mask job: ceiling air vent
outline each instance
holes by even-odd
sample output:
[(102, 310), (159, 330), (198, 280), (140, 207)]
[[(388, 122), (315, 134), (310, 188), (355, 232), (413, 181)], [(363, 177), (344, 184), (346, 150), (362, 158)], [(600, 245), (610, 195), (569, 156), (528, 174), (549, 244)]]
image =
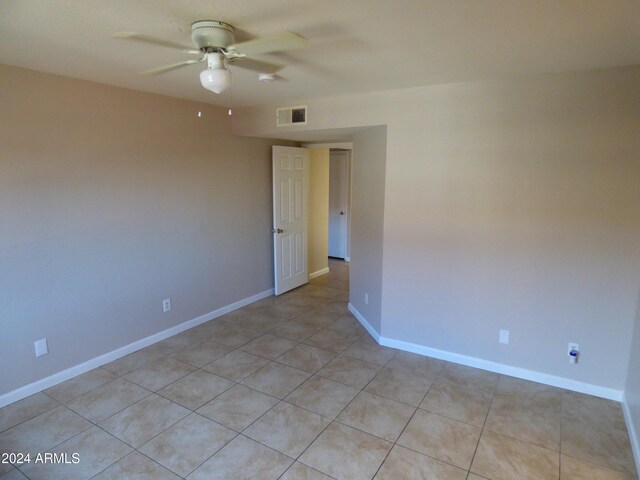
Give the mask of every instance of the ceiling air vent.
[(278, 108), (276, 111), (277, 127), (291, 126), (296, 125), (307, 125), (307, 105), (303, 106), (299, 106)]

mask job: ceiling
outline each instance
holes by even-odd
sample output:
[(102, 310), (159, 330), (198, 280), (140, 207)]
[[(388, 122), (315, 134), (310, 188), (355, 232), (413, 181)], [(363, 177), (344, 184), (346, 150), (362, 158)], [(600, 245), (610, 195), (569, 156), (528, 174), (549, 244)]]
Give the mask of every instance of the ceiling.
[(225, 106), (231, 101), (228, 92), (218, 96), (201, 88), (198, 78), (202, 63), (153, 77), (140, 77), (137, 72), (191, 58), (188, 54), (155, 46), (109, 38), (116, 31), (134, 31), (190, 44), (190, 24), (197, 19), (215, 19), (230, 23), (237, 28), (236, 41), (287, 31), (295, 31), (311, 40), (306, 49), (284, 54), (264, 55), (258, 59), (284, 64), (280, 80), (270, 84), (260, 84), (255, 73), (233, 68), (232, 105), (242, 106), (270, 103), (288, 104), (303, 99), (462, 81), (502, 78), (521, 75), (640, 64), (640, 0), (215, 0), (0, 0), (0, 63)]

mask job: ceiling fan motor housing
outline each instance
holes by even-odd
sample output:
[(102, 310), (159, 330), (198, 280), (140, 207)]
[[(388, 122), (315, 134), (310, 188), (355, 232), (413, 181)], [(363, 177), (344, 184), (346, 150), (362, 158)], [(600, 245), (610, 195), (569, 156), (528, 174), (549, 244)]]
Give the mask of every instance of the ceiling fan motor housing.
[(225, 48), (235, 43), (234, 34), (234, 28), (229, 24), (224, 22), (213, 20), (203, 20), (192, 23), (192, 41), (199, 49), (218, 48)]

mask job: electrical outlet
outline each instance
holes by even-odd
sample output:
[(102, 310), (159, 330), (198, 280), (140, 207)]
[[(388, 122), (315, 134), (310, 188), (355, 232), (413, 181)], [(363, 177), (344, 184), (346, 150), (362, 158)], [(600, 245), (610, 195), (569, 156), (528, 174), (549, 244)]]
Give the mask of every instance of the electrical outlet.
[(567, 344), (569, 345), (568, 346), (567, 355), (570, 356), (571, 351), (576, 350), (574, 351), (579, 352), (579, 344), (571, 342)]
[(368, 305), (369, 299), (368, 293), (364, 293), (364, 303)]
[(46, 338), (42, 339), (34, 342), (35, 355), (38, 357), (48, 354), (48, 346)]
[(499, 343), (504, 344), (509, 344), (509, 330), (503, 330), (503, 329), (499, 331)]
[(163, 310), (165, 313), (170, 311), (171, 309), (171, 299), (169, 298), (165, 299), (164, 299), (162, 303), (163, 307)]

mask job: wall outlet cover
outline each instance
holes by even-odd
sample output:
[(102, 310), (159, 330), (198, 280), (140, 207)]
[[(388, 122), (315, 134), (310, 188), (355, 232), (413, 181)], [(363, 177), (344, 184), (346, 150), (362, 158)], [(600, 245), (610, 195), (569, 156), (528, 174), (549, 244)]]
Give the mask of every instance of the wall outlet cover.
[(48, 354), (48, 346), (46, 338), (35, 341), (34, 344), (35, 353), (36, 357), (39, 357)]
[(168, 298), (164, 300), (163, 301), (163, 310), (165, 313), (171, 310), (171, 300), (172, 299)]

